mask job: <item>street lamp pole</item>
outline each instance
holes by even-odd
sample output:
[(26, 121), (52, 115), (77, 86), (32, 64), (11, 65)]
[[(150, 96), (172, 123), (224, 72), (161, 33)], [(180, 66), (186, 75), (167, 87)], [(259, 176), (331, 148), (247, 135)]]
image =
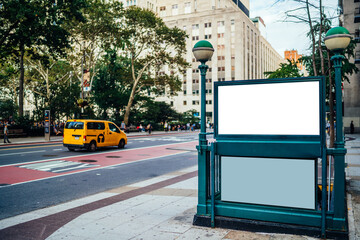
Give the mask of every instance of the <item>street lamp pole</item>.
[(207, 61), (211, 59), (214, 49), (210, 42), (205, 40), (201, 40), (195, 44), (193, 50), (192, 50), (196, 60), (202, 62), (198, 67), (200, 71), (201, 75), (201, 124), (200, 132), (199, 137), (199, 146), (197, 146), (198, 152), (198, 213), (206, 214), (206, 207), (207, 189), (208, 191), (206, 177), (208, 173), (207, 168), (208, 165), (207, 160), (207, 150), (206, 127), (206, 74), (208, 67), (206, 64)]
[(346, 216), (345, 211), (345, 157), (346, 151), (344, 143), (343, 121), (342, 116), (343, 109), (342, 104), (342, 80), (341, 73), (342, 61), (345, 57), (341, 55), (342, 51), (347, 48), (349, 44), (351, 39), (351, 35), (349, 34), (348, 30), (342, 27), (334, 27), (327, 32), (324, 41), (327, 48), (336, 54), (330, 59), (333, 61), (335, 70), (335, 82), (336, 116), (336, 137), (334, 145), (334, 149), (330, 149), (329, 153), (334, 156), (334, 169), (335, 173), (334, 186), (334, 218), (339, 219), (345, 219)]

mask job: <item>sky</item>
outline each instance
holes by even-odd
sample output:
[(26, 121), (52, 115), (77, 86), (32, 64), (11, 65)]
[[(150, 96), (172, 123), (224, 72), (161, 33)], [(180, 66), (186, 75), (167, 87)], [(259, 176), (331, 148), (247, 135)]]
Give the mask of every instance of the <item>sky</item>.
[[(308, 24), (285, 22), (285, 12), (289, 10), (298, 8), (300, 5), (293, 0), (250, 0), (250, 16), (251, 18), (259, 16), (263, 19), (266, 26), (266, 38), (268, 41), (281, 56), (284, 57), (284, 51), (293, 49), (298, 50), (298, 53), (308, 55), (311, 51), (307, 49), (310, 45), (310, 39), (305, 35), (309, 30)], [(336, 17), (338, 13), (337, 12), (338, 0), (323, 0), (324, 11), (327, 16)], [(333, 26), (337, 26), (339, 21), (335, 18), (332, 22)]]

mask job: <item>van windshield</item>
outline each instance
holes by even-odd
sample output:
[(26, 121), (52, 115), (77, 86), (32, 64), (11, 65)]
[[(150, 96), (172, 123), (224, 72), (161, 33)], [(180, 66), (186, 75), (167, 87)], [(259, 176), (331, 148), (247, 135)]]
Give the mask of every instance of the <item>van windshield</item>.
[(83, 129), (84, 127), (84, 123), (82, 122), (67, 122), (65, 128), (66, 129)]

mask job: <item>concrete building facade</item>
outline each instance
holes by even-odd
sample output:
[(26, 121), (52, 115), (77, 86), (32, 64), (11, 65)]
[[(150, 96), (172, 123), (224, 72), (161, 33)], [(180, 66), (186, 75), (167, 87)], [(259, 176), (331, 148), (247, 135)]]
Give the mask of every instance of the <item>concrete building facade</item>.
[[(286, 60), (289, 60), (293, 62), (297, 62), (302, 56), (301, 54), (298, 54), (298, 51), (293, 49), (294, 50), (285, 50), (284, 52), (284, 56)], [(307, 75), (307, 73), (303, 64), (299, 63), (297, 63), (297, 66), (300, 71), (305, 75), (303, 76)]]
[(196, 62), (192, 52), (193, 45), (200, 40), (207, 40), (212, 43), (215, 50), (212, 60), (207, 62), (209, 69), (206, 78), (206, 110), (207, 120), (212, 122), (213, 102), (213, 86), (215, 81), (226, 81), (259, 79), (264, 78), (264, 72), (276, 70), (283, 58), (277, 53), (263, 36), (260, 30), (265, 29), (265, 25), (262, 19), (258, 17), (253, 20), (249, 18), (249, 1), (229, 0), (181, 0), (177, 1), (163, 0), (158, 0), (156, 9), (158, 14), (165, 22), (170, 27), (177, 27), (184, 30), (189, 36), (186, 41), (187, 47), (187, 52), (185, 58), (192, 66), (183, 75), (182, 92), (179, 92), (177, 96), (173, 97), (166, 95), (157, 98), (158, 101), (164, 101), (172, 105), (177, 111), (182, 112), (193, 110), (200, 112), (200, 74), (198, 68), (199, 62)]
[[(359, 73), (348, 76), (350, 81), (349, 84), (346, 80), (344, 83), (344, 116), (343, 120), (344, 122), (345, 132), (350, 132), (350, 124), (352, 120), (355, 127), (355, 132), (360, 132), (360, 71)], [(355, 57), (349, 60), (350, 62), (355, 63), (360, 70), (360, 4), (360, 0), (339, 0), (339, 6), (341, 10), (340, 21), (340, 25), (346, 28), (357, 42), (355, 50)]]

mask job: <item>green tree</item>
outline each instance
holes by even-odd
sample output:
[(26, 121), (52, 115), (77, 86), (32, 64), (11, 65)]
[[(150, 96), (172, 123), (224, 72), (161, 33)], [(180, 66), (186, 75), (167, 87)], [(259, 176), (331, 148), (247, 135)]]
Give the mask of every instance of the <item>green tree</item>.
[(57, 54), (63, 54), (65, 48), (69, 47), (68, 33), (63, 27), (63, 23), (72, 18), (83, 19), (79, 10), (85, 6), (85, 0), (64, 0), (60, 1), (50, 0), (38, 0), (34, 1), (24, 0), (2, 0), (0, 7), (0, 60), (5, 61), (10, 56), (15, 56), (18, 63), (19, 73), (19, 88), (18, 92), (19, 98), (19, 117), (23, 116), (24, 78), (24, 57), (26, 53), (35, 57), (40, 57), (35, 50), (40, 47), (44, 49), (49, 53), (55, 56)]
[(144, 112), (141, 115), (142, 122), (147, 123), (154, 123), (152, 124), (159, 123), (163, 123), (167, 121), (168, 122), (174, 120), (179, 120), (181, 116), (181, 114), (180, 114), (173, 109), (170, 105), (164, 102), (148, 101), (142, 106)]
[(49, 57), (50, 61), (48, 65), (44, 65), (40, 60), (35, 61), (29, 58), (25, 58), (29, 66), (28, 71), (26, 84), (28, 89), (32, 92), (34, 99), (33, 103), (35, 106), (36, 110), (34, 114), (36, 119), (42, 119), (43, 111), (46, 109), (50, 109), (53, 118), (68, 117), (78, 110), (76, 102), (80, 94), (80, 88), (77, 80), (72, 73), (72, 68), (68, 62), (60, 60), (56, 61)]
[[(148, 91), (152, 92), (156, 94), (164, 93), (167, 88), (171, 94), (181, 89), (181, 82), (177, 74), (183, 72), (188, 65), (183, 56), (186, 50), (185, 44), (186, 33), (182, 30), (176, 27), (172, 28), (167, 27), (161, 18), (157, 17), (154, 12), (136, 7), (130, 7), (125, 10), (122, 18), (120, 22), (116, 45), (121, 49), (120, 54), (131, 60), (130, 61), (131, 82), (129, 86), (131, 90), (125, 112), (124, 121), (128, 125), (130, 112), (134, 102), (135, 96)], [(163, 70), (164, 65), (168, 67), (169, 73)]]
[(109, 117), (108, 114), (109, 110), (114, 111), (116, 116), (119, 116), (120, 111), (126, 106), (130, 93), (129, 89), (127, 87), (130, 80), (128, 70), (129, 70), (128, 65), (129, 60), (121, 57), (117, 56), (116, 51), (108, 51), (101, 63), (99, 63), (97, 76), (96, 74), (92, 88), (93, 94), (92, 98), (98, 106), (100, 111), (99, 114), (101, 117), (105, 119)]
[(15, 103), (12, 99), (0, 99), (0, 120), (6, 120), (11, 116), (15, 116), (16, 114), (17, 107)]
[(297, 64), (300, 62), (295, 62), (290, 60), (286, 60), (289, 62), (285, 63), (281, 63), (279, 68), (276, 70), (272, 72), (264, 72), (264, 73), (269, 79), (272, 78), (283, 78), (298, 77), (302, 77), (303, 75), (299, 70), (297, 66)]
[(73, 72), (80, 82), (82, 77), (82, 68), (86, 69), (90, 71), (90, 80), (91, 88), (95, 76), (97, 72), (98, 61), (102, 58), (104, 53), (103, 49), (108, 49), (114, 38), (114, 34), (118, 34), (119, 26), (117, 22), (121, 17), (123, 10), (121, 2), (117, 0), (87, 0), (88, 8), (83, 8), (82, 13), (85, 18), (85, 21), (75, 19), (71, 21), (67, 21), (65, 27), (69, 33), (73, 48), (68, 53), (68, 57), (67, 59), (74, 68)]

